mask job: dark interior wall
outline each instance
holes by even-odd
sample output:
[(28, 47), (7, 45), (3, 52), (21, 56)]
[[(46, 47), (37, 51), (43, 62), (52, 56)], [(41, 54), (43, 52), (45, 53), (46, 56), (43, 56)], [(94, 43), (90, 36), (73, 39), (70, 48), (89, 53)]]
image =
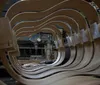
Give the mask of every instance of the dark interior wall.
[(20, 0), (0, 0), (0, 15), (1, 17), (5, 16), (5, 14), (10, 6), (14, 3)]

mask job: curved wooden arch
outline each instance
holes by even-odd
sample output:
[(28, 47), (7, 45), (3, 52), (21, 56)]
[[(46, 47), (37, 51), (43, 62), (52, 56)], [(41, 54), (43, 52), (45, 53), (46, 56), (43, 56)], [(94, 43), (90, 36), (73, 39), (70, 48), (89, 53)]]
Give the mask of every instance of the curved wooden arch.
[[(21, 32), (15, 35), (18, 36), (18, 34), (22, 33), (23, 34), (23, 33), (28, 33), (28, 35), (27, 36), (29, 36), (30, 35), (30, 32), (32, 34), (34, 32), (38, 30), (41, 30), (41, 28), (42, 28), (47, 25), (46, 25), (51, 24), (51, 25), (54, 25), (57, 24), (63, 27), (64, 30), (65, 30), (68, 34), (71, 35), (71, 30), (69, 26), (67, 26), (65, 22), (62, 22), (62, 21), (52, 21), (47, 23), (38, 28), (30, 27), (32, 29), (31, 31), (29, 31), (29, 27), (27, 27), (25, 29), (27, 28), (27, 31)], [(67, 29), (66, 28), (67, 28)], [(33, 31), (32, 31), (33, 30)], [(28, 32), (29, 31), (29, 32)]]
[[(81, 64), (76, 67), (72, 68), (66, 68), (68, 67), (63, 68), (65, 67), (61, 67), (57, 68), (59, 67), (49, 68), (45, 68), (43, 69), (41, 70), (46, 72), (46, 73), (50, 73), (52, 70), (52, 74), (57, 72), (64, 71), (75, 71), (73, 70), (80, 72), (85, 73), (86, 69), (84, 71), (80, 70), (85, 67), (84, 66), (83, 61)], [(31, 72), (30, 71), (30, 75), (34, 74), (32, 75), (37, 74), (38, 74), (40, 73), (37, 73), (42, 71), (40, 70), (41, 71)], [(90, 47), (87, 49), (86, 47), (87, 50), (92, 48)], [(42, 74), (40, 72), (41, 76)], [(90, 58), (85, 58), (88, 59)], [(90, 61), (85, 61), (88, 62)], [(32, 78), (34, 78), (33, 76)], [(85, 55), (85, 57), (86, 57), (86, 56)], [(79, 67), (78, 68), (78, 66), (79, 66)], [(80, 68), (80, 69), (79, 70), (79, 68)], [(48, 71), (48, 69), (49, 69), (49, 70)]]
[[(87, 28), (87, 25), (84, 18), (81, 15), (79, 12), (75, 14), (75, 12), (78, 12), (74, 10), (71, 10), (71, 9), (62, 9), (62, 10), (58, 11), (58, 14), (64, 14), (65, 13), (65, 14), (68, 14), (70, 16), (75, 18), (75, 16), (77, 16), (76, 18), (76, 21), (78, 21), (79, 24), (80, 25), (80, 28)], [(20, 25), (18, 25), (18, 28), (20, 28), (22, 26), (23, 28), (25, 22)], [(78, 15), (79, 17), (82, 17), (77, 20), (78, 17)], [(79, 23), (80, 22), (80, 20), (84, 22), (81, 22), (82, 24)], [(15, 25), (14, 29), (17, 29)], [(62, 11), (61, 13), (59, 12)], [(34, 14), (34, 13), (31, 13)], [(73, 16), (73, 15), (75, 15)], [(31, 23), (31, 22), (29, 24)], [(83, 25), (83, 24), (85, 24)], [(29, 15), (29, 14), (28, 14)], [(32, 15), (31, 16), (32, 16)], [(25, 18), (25, 17), (24, 18)], [(33, 17), (32, 17), (33, 18)], [(27, 18), (26, 18), (27, 19)], [(83, 19), (82, 19), (83, 18)], [(27, 23), (26, 24), (27, 24)]]
[[(46, 21), (45, 21), (43, 23), (39, 24), (39, 25), (36, 23), (37, 24), (36, 27), (34, 25), (35, 23), (34, 22), (31, 22), (29, 21), (27, 23), (29, 23), (29, 25), (28, 26), (25, 26), (24, 30), (23, 28), (19, 28), (18, 30), (14, 30), (17, 33), (21, 31), (30, 30), (31, 29), (32, 30), (31, 28), (32, 25), (34, 27), (34, 29), (37, 29), (42, 26), (43, 24), (45, 24), (51, 21), (62, 21), (62, 22), (66, 22), (67, 23), (70, 24), (71, 28), (74, 28), (72, 30), (77, 32), (79, 31), (79, 28), (76, 22), (71, 18), (66, 16), (56, 16)], [(54, 24), (60, 26), (60, 25), (57, 24)], [(27, 29), (27, 27), (30, 27)], [(32, 24), (30, 25), (30, 23)], [(63, 27), (60, 27), (63, 28)], [(64, 27), (65, 30), (65, 27)], [(67, 28), (66, 31), (67, 31)], [(26, 24), (25, 24), (26, 25)], [(67, 25), (67, 24), (66, 25)], [(30, 26), (29, 25), (30, 25)], [(30, 28), (30, 29), (29, 28)], [(71, 29), (70, 29), (71, 30)]]
[[(52, 69), (50, 68), (50, 70), (47, 71), (45, 70), (45, 72), (37, 74), (37, 75), (35, 74), (36, 72), (38, 73), (37, 71), (33, 72), (32, 74), (30, 73), (25, 75), (21, 75), (16, 72), (15, 71), (12, 67), (8, 61), (6, 56), (6, 53), (5, 53), (6, 52), (5, 49), (4, 50), (0, 50), (0, 55), (3, 62), (3, 63), (7, 69), (9, 73), (13, 76), (14, 78), (22, 82), (23, 83), (32, 85), (35, 84), (35, 85), (48, 85), (49, 84), (50, 85), (51, 84), (52, 85), (52, 81), (54, 85), (61, 85), (62, 84), (62, 82), (66, 84), (66, 81), (68, 80), (68, 81), (70, 80), (68, 77), (70, 76), (77, 75), (77, 74), (96, 74), (96, 75), (100, 75), (99, 71), (100, 72), (100, 58), (99, 58), (99, 53), (100, 53), (99, 50), (100, 50), (99, 46), (100, 47), (99, 43), (100, 43), (100, 40), (99, 39), (94, 40), (95, 41), (94, 43), (89, 42), (88, 43), (86, 42), (86, 43), (84, 43), (86, 47), (85, 47), (85, 53), (84, 53), (85, 59), (79, 64), (76, 67), (73, 68), (73, 67), (69, 67), (69, 68), (65, 67), (63, 68), (62, 66), (61, 68), (53, 68)], [(36, 31), (33, 30), (33, 32), (36, 32), (39, 31), (39, 29), (42, 30), (42, 28), (44, 28), (44, 27), (49, 27), (49, 26), (57, 24), (58, 23), (60, 25), (64, 27), (66, 24), (64, 23), (65, 21), (61, 19), (60, 19), (56, 21), (55, 24), (52, 24), (53, 23), (53, 21), (50, 22), (47, 22), (47, 24), (45, 23), (39, 27)], [(88, 80), (88, 78), (87, 79), (85, 78), (83, 79), (83, 77), (80, 79), (80, 77), (77, 78), (77, 77), (73, 78), (73, 82), (74, 80), (78, 80), (78, 78), (79, 78), (80, 81), (82, 79), (82, 81), (85, 81), (86, 80), (86, 82), (84, 84), (82, 82), (79, 82), (77, 81), (78, 84), (82, 83), (83, 85), (88, 83), (88, 85), (93, 84), (94, 85), (95, 83), (99, 84), (100, 83), (100, 79), (97, 79), (95, 82), (95, 83), (92, 83), (92, 80), (91, 80), (92, 78), (90, 80), (89, 82), (87, 81)], [(55, 3), (54, 4), (51, 2), (52, 4), (49, 5), (49, 6), (46, 6), (46, 9), (44, 5), (42, 8), (39, 9), (44, 9), (44, 10), (41, 10), (44, 11), (45, 13), (47, 12), (45, 12), (47, 8), (49, 8), (50, 6), (53, 6), (55, 4), (61, 1), (61, 0), (58, 1), (58, 0), (57, 0), (57, 2), (55, 1)], [(93, 18), (93, 21), (92, 18), (90, 19), (88, 18), (89, 19), (89, 22), (91, 24), (97, 21), (98, 22), (98, 20), (96, 18)], [(57, 6), (53, 8), (56, 8), (54, 10), (56, 10), (60, 8), (63, 6), (59, 5), (59, 6), (61, 6), (61, 7), (58, 7)], [(67, 29), (66, 31), (67, 31), (67, 33), (69, 33), (70, 34), (71, 31), (73, 31), (72, 28), (71, 31)], [(71, 0), (67, 2), (71, 2), (72, 1), (72, 2), (75, 2), (75, 1)], [(53, 34), (55, 34), (56, 35), (56, 32), (55, 31), (53, 31)], [(75, 7), (73, 6), (75, 8), (79, 7), (79, 6), (75, 6)], [(79, 1), (82, 4), (79, 0), (76, 0), (76, 2)], [(61, 80), (62, 79), (64, 78), (65, 81)], [(66, 6), (63, 4), (64, 6), (63, 7), (67, 7), (67, 6)], [(66, 80), (65, 77), (67, 77), (68, 79)], [(61, 20), (60, 22), (57, 22), (57, 21)], [(86, 11), (84, 12), (84, 11), (81, 12), (85, 13)], [(30, 79), (28, 79), (28, 77), (30, 77)], [(63, 1), (63, 2), (66, 2), (66, 1)], [(68, 7), (71, 7), (68, 5)], [(89, 10), (87, 11), (87, 14)], [(55, 73), (58, 72), (58, 74)], [(45, 81), (48, 81), (48, 82), (45, 82)], [(79, 9), (81, 9), (81, 7)], [(91, 16), (93, 15), (91, 14)], [(36, 27), (34, 27), (36, 29)], [(56, 29), (57, 27), (55, 27)], [(74, 31), (75, 33), (76, 31)], [(44, 70), (42, 69), (42, 71)], [(70, 71), (69, 73), (68, 71)], [(48, 80), (50, 80), (49, 82)], [(59, 80), (61, 80), (61, 82)], [(56, 81), (57, 83), (55, 83)], [(69, 24), (70, 27), (70, 24)], [(60, 35), (59, 33), (58, 34)], [(26, 34), (29, 35), (29, 34)], [(95, 79), (92, 79), (95, 80)], [(70, 84), (67, 82), (67, 83)], [(73, 5), (73, 3), (72, 4)], [(88, 7), (88, 6), (86, 5)], [(51, 9), (53, 9), (51, 8)], [(85, 9), (85, 10), (87, 10)], [(39, 11), (41, 11), (39, 10)], [(47, 11), (49, 11), (47, 10)], [(94, 12), (92, 11), (92, 12)], [(96, 14), (94, 13), (94, 14)], [(63, 21), (61, 22), (61, 21)], [(62, 23), (62, 22), (64, 22)], [(93, 45), (93, 44), (95, 44)], [(95, 46), (93, 47), (93, 46)], [(87, 57), (87, 56), (89, 56)], [(94, 62), (96, 62), (94, 63)], [(65, 72), (65, 71), (67, 71)], [(51, 76), (51, 75), (53, 75)], [(44, 78), (44, 77), (46, 77)], [(36, 79), (34, 80), (34, 79)], [(75, 3), (74, 3), (75, 4)], [(85, 5), (84, 5), (85, 6)], [(81, 10), (80, 11), (81, 11)], [(90, 15), (90, 14), (89, 14)], [(98, 17), (98, 16), (97, 16)], [(85, 29), (85, 28), (84, 29)], [(26, 30), (27, 31), (27, 30)], [(90, 31), (90, 30), (89, 30)], [(31, 32), (30, 32), (31, 33)], [(94, 53), (93, 52), (94, 52)], [(21, 72), (20, 72), (21, 73)], [(32, 74), (33, 74), (33, 75)], [(34, 74), (35, 74), (35, 75)], [(55, 74), (55, 75), (54, 74)], [(27, 78), (26, 77), (27, 77)], [(40, 78), (40, 79), (39, 79)], [(42, 78), (42, 79), (41, 79)], [(38, 80), (39, 79), (39, 80)], [(68, 79), (69, 79), (69, 80)], [(71, 81), (72, 81), (72, 80)], [(58, 82), (57, 81), (58, 81)], [(71, 84), (72, 84), (72, 83)], [(74, 83), (73, 84), (74, 84)]]
[(54, 22), (53, 23), (54, 25)]
[[(71, 64), (73, 61), (75, 55), (76, 55), (76, 52), (74, 52), (75, 51), (74, 46), (73, 49), (71, 50), (71, 57), (72, 57), (70, 61), (68, 64)], [(37, 69), (41, 69), (38, 66)], [(50, 28), (52, 28), (51, 25)], [(44, 67), (41, 67), (41, 68), (44, 68)], [(34, 69), (35, 70), (36, 68)], [(72, 51), (72, 50), (74, 50)], [(47, 26), (48, 27), (48, 26)], [(72, 58), (73, 58), (73, 59)]]
[[(33, 82), (35, 85), (42, 85), (43, 84), (43, 85), (51, 84), (51, 82), (55, 82), (56, 81), (56, 82), (61, 79), (66, 77), (68, 77), (72, 75), (78, 74), (77, 72), (70, 72), (70, 73), (69, 72), (61, 72), (61, 73), (53, 75), (46, 78), (40, 79), (39, 80), (34, 80), (34, 79), (27, 79), (27, 78), (24, 78), (23, 77), (14, 72), (14, 70), (11, 67), (8, 62), (6, 62), (7, 61), (6, 55), (5, 54), (4, 51), (0, 51), (0, 54), (5, 57), (4, 58), (2, 57), (2, 60), (6, 61), (2, 63), (5, 65), (6, 68), (7, 68), (7, 70), (14, 78), (17, 79), (18, 81), (21, 81), (23, 84), (30, 84), (30, 85), (33, 85)], [(75, 77), (75, 79), (74, 79), (75, 80), (75, 79), (78, 79), (79, 80), (80, 78), (79, 79)], [(85, 77), (86, 80), (89, 79), (89, 78), (86, 79)], [(48, 81), (48, 82), (45, 82), (45, 81)], [(50, 80), (49, 82), (48, 80)], [(8, 66), (10, 66), (8, 67)], [(83, 80), (83, 78), (82, 79)], [(4, 56), (5, 55), (5, 56)], [(69, 79), (70, 80), (70, 79)], [(72, 80), (71, 81), (72, 81)], [(59, 85), (60, 85), (60, 84)]]
[[(48, 15), (58, 9), (69, 8), (76, 9), (84, 13), (84, 14), (88, 19), (91, 24), (95, 22), (99, 23), (97, 22), (99, 21), (98, 16), (96, 11), (88, 2), (81, 0), (68, 0), (70, 1), (67, 0), (63, 1), (53, 6), (50, 7), (52, 8), (46, 9), (48, 7), (44, 7), (46, 8), (42, 11), (45, 12), (46, 15)], [(8, 17), (10, 19), (20, 12), (20, 10), (16, 9), (16, 5), (17, 7), (18, 5), (19, 4), (22, 2), (19, 3), (14, 5), (10, 8), (6, 15), (6, 17)], [(23, 11), (21, 9), (21, 12), (29, 11), (29, 10), (32, 11), (32, 7), (30, 7), (31, 6), (34, 4), (31, 5), (31, 3), (29, 3), (28, 2), (27, 7), (28, 10), (25, 10), (25, 6), (22, 6), (24, 5), (24, 1), (22, 5), (21, 5), (22, 7), (20, 8), (23, 8)], [(12, 17), (12, 13), (13, 11), (13, 15)], [(28, 7), (28, 3), (29, 5)], [(34, 8), (33, 9), (34, 11)], [(89, 10), (86, 10), (87, 9)], [(29, 9), (28, 8), (29, 7)]]
[(89, 49), (90, 49), (90, 48), (89, 47)]
[[(83, 17), (83, 15), (79, 12), (75, 10), (71, 9), (63, 9), (56, 11), (52, 13), (47, 16), (45, 16), (45, 14), (42, 15), (38, 13), (29, 12), (21, 13), (15, 16), (10, 22), (13, 28), (14, 24), (16, 24), (15, 27), (17, 24), (15, 23), (19, 23), (21, 21), (37, 21), (35, 22), (39, 21), (44, 20), (42, 19), (46, 20), (54, 16), (63, 15), (68, 16), (74, 19), (74, 21), (75, 19), (78, 24), (79, 22), (79, 27), (82, 28), (86, 28), (87, 22), (86, 24), (85, 17)], [(38, 21), (38, 19), (39, 19), (39, 20)]]
[[(50, 27), (52, 29), (53, 29), (51, 25)], [(54, 29), (56, 30), (55, 27)], [(54, 27), (54, 26), (53, 25), (53, 27)], [(57, 30), (58, 30), (58, 29), (57, 28)], [(39, 29), (39, 31), (40, 31), (40, 30)]]
[[(62, 56), (62, 59), (58, 60), (59, 63), (61, 63), (63, 58)], [(12, 62), (16, 64), (17, 63), (13, 61), (16, 60), (16, 59), (13, 60), (11, 60)], [(40, 31), (39, 29), (38, 33)], [(60, 47), (62, 48), (62, 46)], [(41, 28), (41, 30), (42, 30), (42, 29)], [(50, 28), (50, 30), (51, 30), (51, 29)], [(61, 44), (60, 43), (60, 45), (61, 45)], [(61, 49), (61, 50), (62, 50), (63, 49)], [(12, 58), (13, 58), (13, 57), (12, 56)], [(55, 65), (55, 64), (54, 63), (54, 65)], [(57, 64), (56, 63), (56, 65), (57, 65)], [(21, 71), (22, 73), (22, 70)]]
[[(56, 1), (53, 1), (53, 0), (51, 1), (50, 0), (43, 0), (43, 1), (40, 1), (40, 0), (38, 1), (37, 0), (34, 0), (34, 1), (33, 0), (29, 0), (29, 1), (28, 0), (24, 0), (24, 1), (19, 1), (12, 5), (10, 8), (10, 9), (8, 9), (6, 16), (9, 16), (10, 15), (10, 16), (20, 12), (17, 14), (26, 10), (27, 11), (39, 12), (49, 8), (53, 6), (56, 4), (60, 3), (60, 2), (62, 2), (62, 0), (56, 0)], [(16, 9), (16, 7), (20, 7), (19, 9), (20, 9), (20, 11), (18, 11), (18, 9)], [(49, 3), (49, 4), (45, 4), (45, 3)], [(13, 9), (13, 14), (11, 12), (12, 12)], [(10, 11), (11, 15), (9, 14)], [(33, 7), (33, 5), (35, 6)], [(16, 12), (17, 10), (18, 12)], [(10, 10), (10, 9), (12, 9)], [(37, 7), (38, 6), (38, 7)]]

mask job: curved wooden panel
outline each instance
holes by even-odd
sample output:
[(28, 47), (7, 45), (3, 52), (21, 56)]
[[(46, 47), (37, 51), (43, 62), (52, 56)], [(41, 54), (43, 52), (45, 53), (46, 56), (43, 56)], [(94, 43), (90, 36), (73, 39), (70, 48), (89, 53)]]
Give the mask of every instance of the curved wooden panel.
[[(98, 22), (98, 16), (95, 9), (87, 2), (80, 0), (68, 0), (70, 1), (66, 0), (59, 3), (56, 3), (56, 5), (52, 5), (50, 9), (50, 6), (49, 9), (45, 9), (48, 8), (48, 6), (44, 5), (45, 7), (43, 8), (46, 8), (42, 11), (47, 13), (44, 13), (48, 15), (51, 13), (57, 10), (58, 9), (69, 8), (76, 9), (83, 12), (86, 16), (88, 19), (90, 23)], [(34, 9), (32, 5), (34, 4), (31, 5), (32, 2), (30, 0), (29, 4), (27, 1), (24, 1), (22, 2), (20, 2), (12, 6), (7, 13), (6, 16), (10, 18), (8, 19), (10, 19), (16, 15), (17, 14), (21, 12), (30, 11), (34, 10), (35, 8)], [(17, 7), (15, 6), (19, 6), (17, 5), (21, 3), (23, 3), (23, 4), (20, 5), (21, 10), (20, 8), (20, 10), (15, 8)], [(26, 3), (24, 2), (26, 2), (27, 4), (27, 10), (24, 3)], [(35, 3), (34, 8), (35, 6), (35, 4), (37, 8), (37, 5)], [(89, 8), (88, 9), (88, 10), (85, 9)]]
[[(100, 30), (98, 23), (99, 23), (99, 16), (94, 8), (94, 7), (87, 2), (82, 0), (55, 0), (57, 1), (49, 0), (42, 0), (44, 1), (38, 0), (28, 0), (24, 1), (20, 1), (16, 3), (12, 6), (10, 8), (6, 14), (6, 17), (10, 20), (6, 22), (7, 26), (4, 25), (4, 23), (0, 23), (1, 28), (1, 32), (0, 37), (2, 38), (2, 35), (6, 38), (3, 33), (6, 32), (11, 37), (7, 36), (9, 39), (7, 39), (8, 41), (13, 43), (11, 47), (5, 49), (4, 47), (2, 50), (0, 46), (0, 56), (0, 57), (3, 62), (3, 63), (7, 70), (10, 74), (13, 77), (24, 84), (29, 85), (66, 85), (64, 84), (72, 85), (74, 84), (79, 85), (77, 84), (84, 85), (95, 85), (95, 84), (99, 85), (100, 83), (100, 79), (98, 78), (88, 77), (91, 76), (100, 76), (100, 57), (99, 59), (100, 51), (99, 53), (100, 47), (99, 32), (96, 32)], [(56, 47), (56, 48), (58, 52), (57, 58), (55, 62), (49, 65), (47, 64), (40, 64), (35, 66), (27, 67), (22, 66), (20, 62), (19, 63), (16, 57), (16, 53), (18, 53), (17, 43), (16, 42), (16, 38), (17, 36), (17, 39), (25, 36), (30, 37), (34, 34), (38, 33), (40, 32), (44, 32), (51, 33), (54, 37), (54, 38), (57, 43), (58, 47)], [(68, 61), (64, 60), (66, 59), (65, 52), (65, 47), (68, 46), (70, 51), (66, 51), (71, 53), (68, 56), (70, 57)], [(60, 32), (58, 28), (60, 28), (64, 30), (66, 34), (65, 39), (66, 37), (67, 43), (64, 42), (62, 37), (63, 37), (61, 32)], [(13, 29), (16, 32), (16, 36), (15, 36), (13, 32)], [(12, 29), (12, 30), (7, 28), (8, 26), (10, 29), (10, 24)], [(1, 39), (4, 40), (3, 44), (7, 41), (4, 39)], [(0, 41), (0, 45), (2, 44), (2, 41)], [(20, 7), (20, 9), (19, 9), (15, 7)], [(8, 58), (6, 57), (8, 54)], [(85, 75), (84, 77), (81, 75)], [(10, 38), (11, 41), (9, 41)], [(50, 3), (48, 4), (45, 3)]]
[[(45, 17), (45, 14), (41, 15), (42, 14), (38, 13), (27, 12), (16, 15), (11, 21), (10, 24), (11, 22), (12, 28), (14, 26), (13, 30), (14, 29), (17, 29), (15, 27), (17, 26), (16, 22), (17, 23), (20, 23), (18, 25), (21, 24), (22, 23), (23, 24), (24, 21), (35, 21), (33, 22), (37, 21), (36, 22), (44, 19), (45, 20), (50, 18), (54, 16), (63, 15), (69, 16), (70, 17), (74, 19), (74, 21), (75, 19), (77, 23), (79, 23), (80, 28), (87, 28), (85, 27), (87, 24), (85, 21), (85, 17), (83, 17), (81, 13), (75, 10), (69, 9), (62, 9), (57, 11), (56, 11), (52, 13)], [(21, 22), (22, 20), (23, 22)], [(15, 24), (15, 26), (13, 25)]]

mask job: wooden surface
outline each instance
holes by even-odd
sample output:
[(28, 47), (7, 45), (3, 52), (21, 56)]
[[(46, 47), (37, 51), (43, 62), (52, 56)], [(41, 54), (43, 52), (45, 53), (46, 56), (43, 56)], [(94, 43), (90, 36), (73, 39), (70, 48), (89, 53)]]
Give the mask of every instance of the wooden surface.
[(97, 5), (100, 9), (100, 0), (93, 0)]
[(0, 85), (7, 85), (5, 83), (0, 80)]

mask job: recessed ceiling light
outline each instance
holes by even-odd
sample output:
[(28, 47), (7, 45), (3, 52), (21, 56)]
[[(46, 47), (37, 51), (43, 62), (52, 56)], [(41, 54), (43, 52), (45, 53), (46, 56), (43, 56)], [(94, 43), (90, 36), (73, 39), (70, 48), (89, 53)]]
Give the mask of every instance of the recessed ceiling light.
[(19, 0), (22, 1), (26, 1), (24, 0)]

